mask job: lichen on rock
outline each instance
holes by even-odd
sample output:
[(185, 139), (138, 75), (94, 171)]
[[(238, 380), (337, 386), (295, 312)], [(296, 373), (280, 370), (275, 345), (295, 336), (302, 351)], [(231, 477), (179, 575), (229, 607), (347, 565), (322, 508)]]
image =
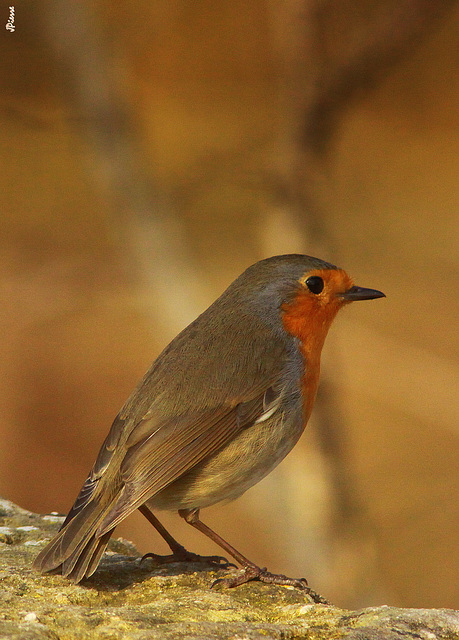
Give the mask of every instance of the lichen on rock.
[(60, 526), (63, 517), (56, 514), (41, 516), (22, 509), (5, 500), (0, 500), (0, 638), (28, 640), (156, 640), (287, 639), (399, 640), (404, 637), (425, 640), (459, 640), (459, 612), (450, 610), (401, 609), (390, 607), (374, 607), (353, 612), (314, 602), (307, 594), (293, 588), (252, 582), (235, 589), (208, 588), (223, 571), (201, 564), (175, 564), (156, 566), (151, 562), (140, 563), (140, 557), (133, 544), (123, 539), (112, 540), (97, 572), (90, 578), (77, 585), (57, 575), (39, 575), (32, 568), (33, 558)]

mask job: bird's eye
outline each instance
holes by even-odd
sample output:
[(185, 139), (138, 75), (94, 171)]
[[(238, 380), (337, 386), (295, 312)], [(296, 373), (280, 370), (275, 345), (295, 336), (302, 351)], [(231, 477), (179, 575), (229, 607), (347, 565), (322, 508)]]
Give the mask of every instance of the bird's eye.
[(322, 291), (324, 287), (324, 282), (322, 278), (318, 276), (312, 276), (306, 279), (305, 283), (306, 285), (311, 292), (315, 294), (320, 294)]

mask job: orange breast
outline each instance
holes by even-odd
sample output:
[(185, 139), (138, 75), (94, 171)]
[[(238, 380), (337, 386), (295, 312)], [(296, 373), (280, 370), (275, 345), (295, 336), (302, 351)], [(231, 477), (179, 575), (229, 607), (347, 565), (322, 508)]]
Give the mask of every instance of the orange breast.
[(310, 417), (318, 386), (320, 370), (320, 358), (323, 345), (330, 326), (338, 311), (345, 302), (335, 294), (348, 290), (353, 284), (351, 279), (343, 270), (312, 270), (309, 275), (317, 275), (323, 278), (325, 283), (323, 295), (314, 295), (304, 286), (300, 289), (292, 302), (283, 305), (283, 326), (288, 333), (299, 339), (300, 343), (300, 349), (305, 361), (305, 374), (302, 381), (303, 395), (303, 408), (305, 424)]

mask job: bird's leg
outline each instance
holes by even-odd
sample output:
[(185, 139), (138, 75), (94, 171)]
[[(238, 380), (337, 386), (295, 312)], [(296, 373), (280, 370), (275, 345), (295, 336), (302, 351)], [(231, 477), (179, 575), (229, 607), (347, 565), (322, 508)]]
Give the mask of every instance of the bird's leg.
[(205, 562), (222, 566), (229, 566), (230, 563), (222, 556), (201, 556), (188, 551), (178, 542), (173, 537), (165, 528), (148, 507), (144, 504), (138, 509), (155, 528), (168, 544), (172, 552), (171, 555), (164, 556), (153, 553), (147, 553), (142, 557), (141, 562), (147, 558), (151, 558), (158, 563), (187, 562)]
[(212, 585), (221, 584), (231, 588), (243, 584), (252, 580), (256, 580), (266, 583), (294, 586), (305, 591), (317, 602), (327, 603), (327, 601), (311, 590), (308, 586), (307, 580), (303, 578), (299, 579), (290, 578), (282, 574), (273, 574), (267, 571), (266, 568), (260, 568), (249, 560), (199, 519), (199, 509), (191, 509), (187, 510), (179, 510), (179, 514), (184, 520), (207, 536), (234, 558), (244, 568), (244, 572), (240, 575), (233, 578), (225, 578), (216, 580)]

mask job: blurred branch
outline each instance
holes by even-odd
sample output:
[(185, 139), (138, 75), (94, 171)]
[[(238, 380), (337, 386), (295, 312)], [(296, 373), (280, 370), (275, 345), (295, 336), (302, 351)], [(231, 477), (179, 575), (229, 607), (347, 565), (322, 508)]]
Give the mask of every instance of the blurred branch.
[(438, 27), (450, 10), (457, 5), (457, 0), (384, 0), (380, 2), (372, 0), (289, 0), (282, 2), (271, 0), (271, 26), (281, 80), (280, 92), (284, 107), (284, 118), (281, 125), (283, 139), (278, 146), (271, 184), (275, 185), (277, 198), (293, 214), (314, 252), (339, 255), (325, 226), (321, 203), (324, 186), (324, 169), (322, 161), (332, 141), (341, 117), (358, 94), (376, 84), (397, 63), (412, 53), (421, 42)]
[[(317, 58), (317, 74), (314, 93), (305, 110), (303, 144), (317, 153), (324, 152), (333, 133), (338, 117), (357, 93), (377, 83), (392, 66), (408, 55), (433, 31), (451, 8), (457, 4), (457, 0), (387, 0), (383, 2), (365, 2), (325, 0), (313, 3), (311, 14), (315, 38), (313, 55)], [(303, 72), (307, 73), (310, 61), (305, 59)]]
[(122, 56), (113, 56), (95, 17), (90, 12), (86, 3), (63, 3), (56, 0), (51, 0), (47, 5), (46, 27), (51, 47), (61, 68), (62, 80), (70, 110), (76, 114), (83, 133), (91, 147), (90, 172), (104, 198), (112, 204), (115, 232), (121, 259), (125, 261), (133, 277), (133, 285), (139, 287), (145, 302), (157, 310), (159, 299), (167, 332), (174, 334), (198, 314), (208, 297), (201, 279), (193, 265), (181, 233), (181, 223), (170, 204), (155, 183), (148, 169), (135, 136), (135, 122), (133, 111), (124, 95), (125, 88), (128, 84), (128, 71), (123, 67)]

